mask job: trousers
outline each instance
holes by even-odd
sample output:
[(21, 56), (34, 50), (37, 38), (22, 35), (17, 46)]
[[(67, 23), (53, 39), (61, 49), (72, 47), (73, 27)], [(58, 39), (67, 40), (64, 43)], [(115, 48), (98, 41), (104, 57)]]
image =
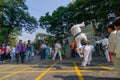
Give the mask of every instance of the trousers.
[(32, 57), (32, 52), (31, 51), (27, 51), (26, 54), (26, 62), (30, 62)]
[(82, 66), (86, 66), (87, 64), (90, 65), (92, 60), (92, 53), (88, 51), (87, 50), (84, 54), (84, 58), (82, 64)]
[(11, 61), (15, 61), (15, 52), (11, 52)]
[(110, 58), (109, 53), (107, 49), (104, 50), (105, 56), (108, 62), (110, 62)]
[(58, 52), (60, 59), (61, 60), (62, 60), (61, 51), (62, 50), (55, 50), (55, 53), (53, 57), (53, 59), (54, 61), (57, 55)]
[(112, 59), (114, 67), (115, 67), (117, 72), (118, 72), (118, 76), (120, 79), (120, 58), (116, 58), (115, 54), (114, 57), (112, 54)]
[(25, 62), (24, 61), (25, 54), (22, 52), (20, 52), (15, 55), (16, 59), (16, 62), (19, 63), (21, 57), (21, 63)]

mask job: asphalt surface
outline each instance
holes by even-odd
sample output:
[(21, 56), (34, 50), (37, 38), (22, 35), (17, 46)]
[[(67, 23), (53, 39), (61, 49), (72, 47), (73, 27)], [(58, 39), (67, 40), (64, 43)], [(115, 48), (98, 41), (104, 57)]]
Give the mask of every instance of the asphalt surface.
[(2, 64), (0, 64), (0, 80), (117, 80), (118, 78), (117, 72), (116, 71), (113, 65), (107, 64), (105, 58), (105, 57), (98, 56), (94, 57), (93, 62), (91, 66), (83, 67), (80, 66), (81, 62), (81, 59), (79, 58), (72, 58), (66, 59), (62, 61), (57, 60), (53, 62), (51, 59), (41, 60), (37, 57), (34, 58), (34, 61), (30, 62), (31, 63), (17, 64), (14, 62), (7, 61), (6, 63)]

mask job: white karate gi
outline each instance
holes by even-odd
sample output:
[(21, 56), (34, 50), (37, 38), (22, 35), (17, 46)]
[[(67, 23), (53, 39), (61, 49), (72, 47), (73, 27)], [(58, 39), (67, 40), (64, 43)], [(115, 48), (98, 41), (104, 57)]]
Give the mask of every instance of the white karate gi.
[[(84, 56), (80, 54), (79, 49), (81, 49), (81, 47), (82, 49), (81, 40), (87, 40), (87, 38), (85, 34), (83, 33), (81, 33), (81, 29), (81, 27), (85, 26), (84, 21), (83, 23), (74, 25), (71, 29), (72, 34), (75, 38), (76, 41), (77, 51), (80, 57), (82, 57)], [(80, 33), (79, 35), (76, 34)], [(76, 37), (76, 35), (77, 35), (77, 36)]]
[(116, 70), (118, 73), (119, 79), (120, 77), (120, 29), (118, 32), (117, 30), (116, 37), (116, 47), (115, 51), (116, 55), (116, 61), (115, 61), (117, 65), (116, 64), (116, 69), (118, 70)]
[(116, 31), (112, 31), (114, 32), (111, 32), (108, 39), (109, 41), (108, 51), (112, 53), (115, 53), (116, 45)]
[(84, 58), (82, 64), (82, 66), (86, 66), (87, 64), (90, 65), (92, 60), (92, 54), (94, 50), (94, 46), (92, 45), (87, 45), (83, 48)]
[[(120, 45), (120, 40), (117, 39), (120, 38), (120, 36), (118, 37), (118, 34), (117, 31), (111, 32), (110, 36), (109, 36), (109, 46), (108, 46), (108, 50), (109, 52), (114, 53), (112, 56), (112, 62), (113, 62), (113, 64), (116, 69), (117, 72), (117, 71), (120, 79), (120, 59), (119, 58), (117, 58), (117, 55), (115, 55), (117, 53), (117, 51), (120, 52), (119, 48), (120, 49), (120, 46), (118, 46), (118, 47), (116, 45)], [(116, 48), (117, 47), (117, 48)], [(118, 50), (119, 50), (119, 51)]]
[(115, 53), (116, 51), (116, 57), (119, 58), (120, 58), (120, 29), (118, 32), (117, 30), (116, 36), (117, 40), (116, 38), (116, 48)]
[(104, 49), (104, 53), (108, 62), (110, 62), (110, 59), (108, 51), (108, 46), (109, 42), (107, 38), (105, 38), (99, 41), (97, 41), (95, 42), (99, 44), (102, 43), (102, 48)]
[(58, 53), (59, 54), (60, 60), (62, 60), (61, 51), (62, 48), (60, 43), (56, 43), (55, 46), (55, 53), (53, 57), (53, 61), (54, 61), (57, 54)]

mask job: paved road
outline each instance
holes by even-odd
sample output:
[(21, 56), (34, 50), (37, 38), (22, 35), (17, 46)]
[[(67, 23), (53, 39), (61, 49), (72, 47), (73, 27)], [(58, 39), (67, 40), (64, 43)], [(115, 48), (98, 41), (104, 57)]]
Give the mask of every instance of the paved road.
[(56, 60), (54, 63), (51, 59), (43, 60), (39, 60), (38, 58), (34, 60), (34, 61), (30, 63), (18, 64), (18, 65), (14, 63), (8, 62), (4, 64), (0, 64), (0, 80), (117, 80), (118, 76), (117, 77), (117, 73), (112, 65), (106, 65), (105, 60), (104, 58), (100, 57), (96, 57), (94, 60), (93, 65), (91, 66), (84, 67), (80, 67), (80, 62), (82, 61), (78, 58), (74, 59), (67, 59), (62, 61)]

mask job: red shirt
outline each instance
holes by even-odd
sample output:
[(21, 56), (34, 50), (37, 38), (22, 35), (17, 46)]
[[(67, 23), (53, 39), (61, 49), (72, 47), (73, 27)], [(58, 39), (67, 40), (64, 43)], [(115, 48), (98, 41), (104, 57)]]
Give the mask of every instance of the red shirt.
[(72, 48), (70, 49), (74, 49), (75, 48), (75, 44), (73, 42), (70, 47)]
[(6, 54), (6, 47), (2, 47), (2, 50), (3, 54)]
[(27, 47), (25, 46), (23, 46), (23, 52), (26, 52), (27, 51)]

